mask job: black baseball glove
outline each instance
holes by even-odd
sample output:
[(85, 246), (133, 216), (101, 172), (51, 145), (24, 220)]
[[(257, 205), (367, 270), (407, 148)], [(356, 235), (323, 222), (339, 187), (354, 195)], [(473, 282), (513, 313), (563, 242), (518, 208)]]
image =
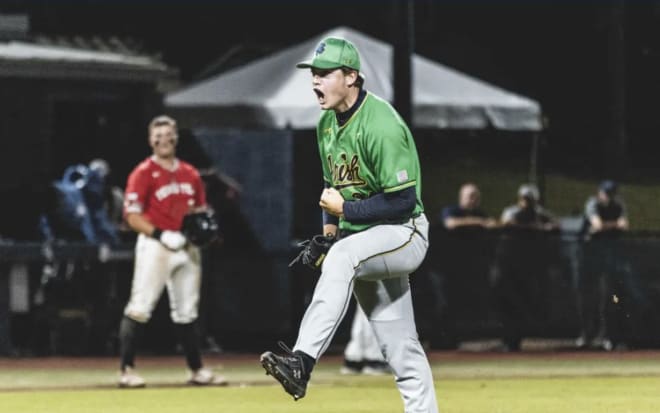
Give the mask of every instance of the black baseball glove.
[(327, 236), (318, 234), (309, 239), (300, 243), (299, 246), (303, 247), (299, 254), (294, 260), (289, 263), (289, 268), (298, 262), (300, 262), (306, 265), (311, 269), (319, 271), (321, 268), (322, 263), (329, 250), (336, 240), (335, 236)]
[(188, 214), (184, 216), (182, 224), (181, 231), (188, 241), (197, 246), (203, 246), (207, 245), (213, 241), (218, 237), (218, 224), (213, 212), (209, 210), (204, 210), (206, 211)]

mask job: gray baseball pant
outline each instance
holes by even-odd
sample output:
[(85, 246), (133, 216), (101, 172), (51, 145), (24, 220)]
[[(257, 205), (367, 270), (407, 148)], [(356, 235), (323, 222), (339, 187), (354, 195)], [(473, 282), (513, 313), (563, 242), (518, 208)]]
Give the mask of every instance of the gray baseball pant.
[(405, 413), (437, 413), (438, 410), (431, 368), (417, 335), (408, 276), (421, 264), (428, 248), (428, 221), (423, 214), (400, 225), (378, 225), (342, 239), (334, 244), (324, 261), (321, 275), (300, 326), (298, 339), (293, 349), (302, 351), (318, 360), (327, 348), (347, 310), (352, 292), (370, 321), (385, 359), (392, 369), (404, 404)]

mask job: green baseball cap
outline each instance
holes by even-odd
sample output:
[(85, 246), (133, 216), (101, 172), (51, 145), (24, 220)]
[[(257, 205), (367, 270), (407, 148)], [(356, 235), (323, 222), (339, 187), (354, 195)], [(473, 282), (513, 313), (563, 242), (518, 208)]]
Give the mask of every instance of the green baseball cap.
[(327, 37), (321, 41), (315, 50), (313, 59), (301, 62), (296, 65), (297, 68), (306, 68), (333, 69), (341, 67), (347, 67), (360, 72), (360, 59), (359, 54), (355, 46), (350, 42), (342, 38), (332, 37)]

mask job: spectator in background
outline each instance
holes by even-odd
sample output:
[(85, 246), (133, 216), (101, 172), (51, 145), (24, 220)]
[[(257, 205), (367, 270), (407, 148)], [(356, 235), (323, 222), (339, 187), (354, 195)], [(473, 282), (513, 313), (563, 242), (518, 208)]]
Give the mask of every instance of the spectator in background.
[[(487, 284), (488, 269), (492, 256), (484, 251), (492, 251), (489, 243), (493, 237), (486, 237), (486, 230), (497, 227), (497, 221), (488, 215), (480, 208), (481, 198), (480, 191), (476, 184), (469, 182), (461, 186), (458, 193), (458, 203), (444, 208), (440, 215), (441, 224), (444, 231), (437, 231), (438, 243), (434, 242), (432, 248), (438, 252), (431, 255), (432, 276), (428, 278), (434, 291), (433, 312), (434, 325), (431, 338), (432, 346), (442, 348), (455, 348), (459, 343), (458, 322), (469, 317), (469, 313), (476, 313), (475, 304), (487, 301), (487, 297), (479, 297), (475, 294), (488, 291)], [(454, 297), (471, 297), (475, 300), (462, 302)], [(482, 281), (484, 289), (477, 287)]]
[[(110, 280), (115, 264), (107, 262), (110, 256), (111, 247), (119, 243), (118, 226), (109, 217), (105, 196), (108, 187), (107, 180), (110, 168), (104, 160), (96, 159), (88, 164), (75, 164), (67, 166), (61, 178), (51, 184), (51, 202), (47, 203), (39, 223), (45, 259), (41, 267), (38, 281), (32, 282), (35, 286), (32, 302), (37, 310), (35, 318), (58, 340), (50, 340), (48, 349), (35, 338), (32, 345), (36, 352), (48, 351), (52, 353), (63, 351), (73, 354), (83, 352), (101, 353), (112, 347), (112, 339), (109, 334), (110, 306), (114, 284)], [(63, 313), (62, 308), (79, 310), (77, 317), (85, 326), (79, 331), (75, 346), (66, 341), (67, 337), (58, 331), (60, 316), (55, 314)], [(98, 247), (98, 254), (94, 257), (84, 254), (61, 257), (55, 254), (52, 247), (53, 242), (85, 242)], [(73, 244), (77, 251), (85, 251), (78, 246)], [(36, 331), (32, 336), (37, 337)]]
[[(96, 190), (98, 201), (106, 211), (109, 222), (120, 232), (120, 239), (127, 238), (123, 233), (134, 233), (123, 219), (123, 208), (124, 198), (123, 189), (116, 185), (111, 184), (112, 171), (107, 161), (97, 158), (90, 161), (89, 166), (90, 171), (97, 175), (102, 187)], [(95, 181), (93, 186), (99, 185)]]
[(589, 197), (585, 205), (583, 234), (585, 238), (584, 257), (585, 261), (583, 275), (578, 287), (582, 297), (583, 309), (582, 331), (575, 344), (579, 347), (601, 348), (608, 351), (613, 349), (614, 345), (622, 341), (622, 329), (625, 323), (625, 312), (629, 310), (631, 302), (626, 302), (639, 292), (636, 288), (632, 288), (632, 274), (629, 261), (625, 255), (621, 238), (622, 234), (628, 230), (629, 226), (625, 204), (619, 195), (617, 182), (606, 180), (599, 184), (597, 195)]
[(481, 195), (477, 186), (472, 183), (466, 183), (460, 187), (458, 201), (458, 205), (450, 206), (444, 208), (441, 215), (442, 221), (446, 229), (451, 230), (468, 227), (492, 228), (497, 224), (496, 220), (486, 215), (480, 208)]
[(493, 280), (496, 306), (501, 318), (503, 333), (503, 350), (508, 351), (519, 351), (523, 335), (528, 332), (538, 319), (542, 317), (543, 285), (546, 279), (548, 252), (547, 246), (548, 234), (558, 229), (558, 221), (538, 203), (540, 199), (538, 188), (530, 183), (519, 186), (517, 203), (504, 209), (501, 218), (503, 229), (503, 235), (496, 252), (496, 262)]
[(85, 201), (88, 207), (93, 225), (100, 238), (104, 243), (117, 244), (119, 240), (117, 231), (119, 227), (119, 222), (112, 220), (109, 211), (113, 205), (109, 201), (109, 194), (111, 194), (112, 187), (108, 185), (108, 177), (110, 173), (110, 168), (107, 162), (102, 159), (93, 159), (88, 166), (88, 171), (85, 184), (82, 189)]
[(87, 166), (83, 164), (74, 164), (66, 168), (61, 179), (54, 181), (52, 186), (54, 202), (51, 208), (43, 213), (40, 220), (40, 231), (44, 240), (52, 240), (57, 239), (71, 241), (84, 241), (98, 245), (106, 244), (113, 245), (118, 243), (117, 224), (110, 219), (106, 194), (108, 190), (106, 178), (109, 173), (109, 167), (106, 161), (96, 159)]
[(519, 230), (554, 230), (558, 228), (558, 222), (551, 213), (543, 208), (540, 204), (540, 196), (538, 188), (532, 184), (524, 184), (519, 187), (517, 203), (504, 209), (501, 218), (501, 223), (506, 227)]
[(622, 232), (628, 230), (629, 226), (626, 209), (622, 200), (618, 195), (618, 187), (617, 183), (611, 180), (604, 180), (599, 186), (598, 191), (596, 196), (591, 196), (587, 201), (585, 205), (585, 217), (587, 221), (588, 229), (588, 233), (595, 237), (599, 237), (618, 238)]

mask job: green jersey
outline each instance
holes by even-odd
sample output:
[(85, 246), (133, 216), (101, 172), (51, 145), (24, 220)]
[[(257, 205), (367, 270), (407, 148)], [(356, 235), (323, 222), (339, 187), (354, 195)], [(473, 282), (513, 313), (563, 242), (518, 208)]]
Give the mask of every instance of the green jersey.
[[(402, 118), (389, 103), (368, 92), (359, 107), (343, 126), (338, 125), (335, 112), (330, 110), (323, 111), (317, 129), (317, 134), (324, 179), (328, 185), (338, 190), (346, 201), (364, 200), (377, 193), (393, 192), (415, 186), (417, 198), (413, 215), (418, 215), (424, 211), (421, 199), (421, 175), (418, 155), (412, 135)], [(344, 230), (359, 231), (384, 222), (352, 223), (341, 218), (338, 226)]]

